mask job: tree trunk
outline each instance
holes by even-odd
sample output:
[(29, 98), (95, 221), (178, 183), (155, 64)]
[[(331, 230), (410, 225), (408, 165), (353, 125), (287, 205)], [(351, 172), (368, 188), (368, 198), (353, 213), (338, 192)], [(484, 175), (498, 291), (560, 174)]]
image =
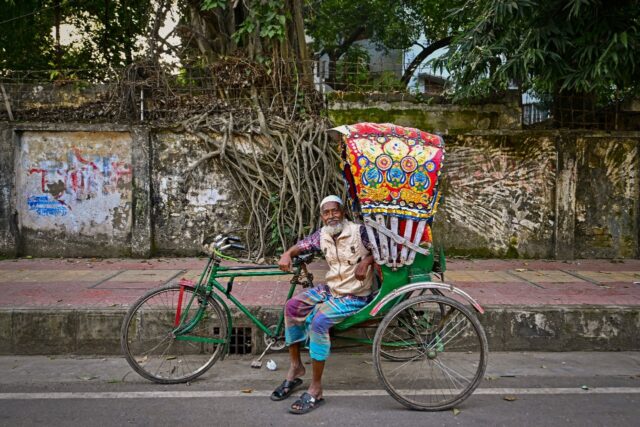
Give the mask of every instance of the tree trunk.
[(302, 0), (289, 0), (292, 19), (292, 23), (288, 26), (289, 32), (289, 39), (294, 49), (294, 56), (296, 59), (297, 67), (306, 83), (313, 83), (309, 53), (307, 47), (304, 27), (303, 10)]
[(62, 49), (60, 39), (60, 27), (62, 18), (61, 6), (60, 0), (56, 0), (54, 3), (54, 22), (55, 46), (56, 69), (60, 70), (62, 65)]
[(210, 27), (202, 15), (202, 11), (200, 9), (200, 1), (191, 1), (189, 4), (189, 25), (199, 50), (206, 63), (212, 63), (216, 55), (214, 51), (218, 50), (215, 45), (214, 36), (210, 32)]
[(414, 58), (405, 71), (400, 81), (406, 86), (408, 85), (414, 73), (419, 66), (433, 53), (437, 50), (448, 45), (451, 41), (452, 37), (446, 37), (444, 38), (432, 43), (426, 47)]
[(319, 55), (321, 57), (326, 53), (329, 57), (329, 71), (327, 79), (327, 84), (335, 90), (339, 90), (345, 85), (337, 80), (337, 62), (361, 36), (365, 31), (367, 27), (361, 26), (353, 31), (340, 45), (333, 49), (328, 51), (326, 50), (321, 51)]
[(122, 8), (121, 8), (123, 15), (124, 34), (123, 41), (123, 47), (125, 55), (125, 63), (128, 65), (133, 62), (133, 56), (134, 40), (132, 24), (132, 18), (128, 10), (128, 0), (123, 0)]
[(160, 50), (158, 42), (160, 37), (159, 33), (160, 29), (166, 18), (166, 16), (171, 7), (172, 0), (160, 0), (154, 13), (149, 35), (148, 47), (149, 49), (149, 56), (154, 63), (157, 63), (160, 54)]
[(207, 63), (212, 64), (221, 56), (234, 56), (248, 59), (253, 61), (262, 58), (271, 58), (275, 64), (274, 72), (295, 76), (302, 76), (303, 81), (312, 83), (312, 73), (305, 37), (303, 14), (303, 0), (285, 0), (281, 11), (286, 17), (284, 32), (282, 39), (260, 37), (261, 27), (257, 23), (252, 32), (245, 35), (238, 43), (234, 42), (232, 36), (247, 19), (251, 19), (251, 10), (259, 0), (247, 0), (241, 1), (229, 0), (226, 7), (203, 11), (201, 0), (187, 0), (189, 27), (200, 52)]
[(109, 44), (110, 22), (110, 0), (104, 0), (104, 22), (103, 45), (102, 47), (104, 59), (108, 65), (110, 63)]

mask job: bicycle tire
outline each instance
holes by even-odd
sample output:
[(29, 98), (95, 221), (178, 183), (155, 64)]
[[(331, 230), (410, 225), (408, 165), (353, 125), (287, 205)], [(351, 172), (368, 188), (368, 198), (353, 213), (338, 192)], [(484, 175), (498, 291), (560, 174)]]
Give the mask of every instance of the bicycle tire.
[[(402, 362), (410, 359), (412, 357), (408, 356), (402, 357), (392, 351), (386, 351), (381, 349), (381, 356), (386, 359), (390, 361)], [(435, 295), (442, 295), (439, 290), (433, 289), (428, 289), (429, 293), (430, 292)], [(424, 295), (427, 289), (422, 289), (424, 290), (419, 291), (418, 296)], [(367, 338), (370, 339), (369, 335), (370, 334), (366, 333)], [(375, 338), (375, 331), (374, 336)]]
[[(184, 323), (188, 323), (197, 312), (202, 297), (196, 295), (185, 317), (185, 311), (194, 294), (194, 288), (184, 287), (180, 296), (182, 286), (175, 284), (152, 290), (143, 295), (131, 306), (126, 315), (121, 330), (121, 349), (129, 365), (141, 376), (151, 381), (162, 384), (171, 384), (188, 382), (202, 375), (218, 360), (225, 350), (225, 344), (200, 342), (178, 339), (173, 332), (176, 327), (176, 313), (179, 301), (181, 306), (180, 317), (186, 319)], [(227, 338), (228, 327), (226, 313), (219, 303), (210, 296), (206, 300), (206, 308), (202, 318), (188, 334), (192, 339)]]
[[(477, 318), (466, 306), (451, 298), (434, 295), (424, 295), (408, 299), (392, 309), (383, 319), (376, 333), (373, 345), (373, 362), (379, 379), (389, 394), (400, 403), (409, 409), (428, 411), (439, 411), (452, 408), (467, 399), (479, 385), (486, 370), (488, 354), (488, 345), (485, 333)], [(383, 349), (393, 346), (401, 347), (413, 356), (402, 364), (388, 362), (382, 353)], [(413, 316), (414, 321), (411, 328), (396, 322), (398, 316), (403, 314)], [(410, 336), (410, 341), (399, 333)], [(445, 314), (440, 313), (444, 306)]]

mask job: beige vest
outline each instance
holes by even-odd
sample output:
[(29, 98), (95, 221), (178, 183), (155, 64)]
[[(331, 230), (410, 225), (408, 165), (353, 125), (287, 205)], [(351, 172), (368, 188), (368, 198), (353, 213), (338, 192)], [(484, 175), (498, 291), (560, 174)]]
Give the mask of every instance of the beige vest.
[(373, 271), (370, 266), (363, 281), (356, 279), (355, 273), (358, 262), (370, 254), (363, 244), (360, 235), (360, 225), (349, 221), (346, 221), (343, 231), (338, 237), (334, 238), (326, 232), (324, 228), (321, 229), (320, 240), (320, 246), (322, 251), (329, 266), (329, 270), (326, 276), (326, 281), (334, 296), (340, 296), (348, 294), (359, 296), (368, 296), (371, 292)]

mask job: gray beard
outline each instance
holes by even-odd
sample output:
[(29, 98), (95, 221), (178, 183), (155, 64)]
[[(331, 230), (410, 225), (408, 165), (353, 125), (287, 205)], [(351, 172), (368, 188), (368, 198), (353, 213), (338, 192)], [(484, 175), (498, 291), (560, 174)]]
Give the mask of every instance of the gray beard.
[(342, 222), (338, 224), (333, 226), (327, 225), (324, 226), (323, 229), (325, 232), (332, 236), (336, 236), (340, 234), (343, 230), (346, 222), (344, 219)]

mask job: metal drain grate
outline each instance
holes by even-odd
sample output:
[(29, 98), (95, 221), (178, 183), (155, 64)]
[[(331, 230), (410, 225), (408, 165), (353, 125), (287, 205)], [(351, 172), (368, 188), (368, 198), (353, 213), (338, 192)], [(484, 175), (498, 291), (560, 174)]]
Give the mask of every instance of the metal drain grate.
[[(231, 333), (231, 337), (229, 345), (229, 354), (252, 354), (252, 329), (249, 327), (233, 327)], [(219, 332), (219, 328), (214, 328), (214, 335), (218, 336)]]

